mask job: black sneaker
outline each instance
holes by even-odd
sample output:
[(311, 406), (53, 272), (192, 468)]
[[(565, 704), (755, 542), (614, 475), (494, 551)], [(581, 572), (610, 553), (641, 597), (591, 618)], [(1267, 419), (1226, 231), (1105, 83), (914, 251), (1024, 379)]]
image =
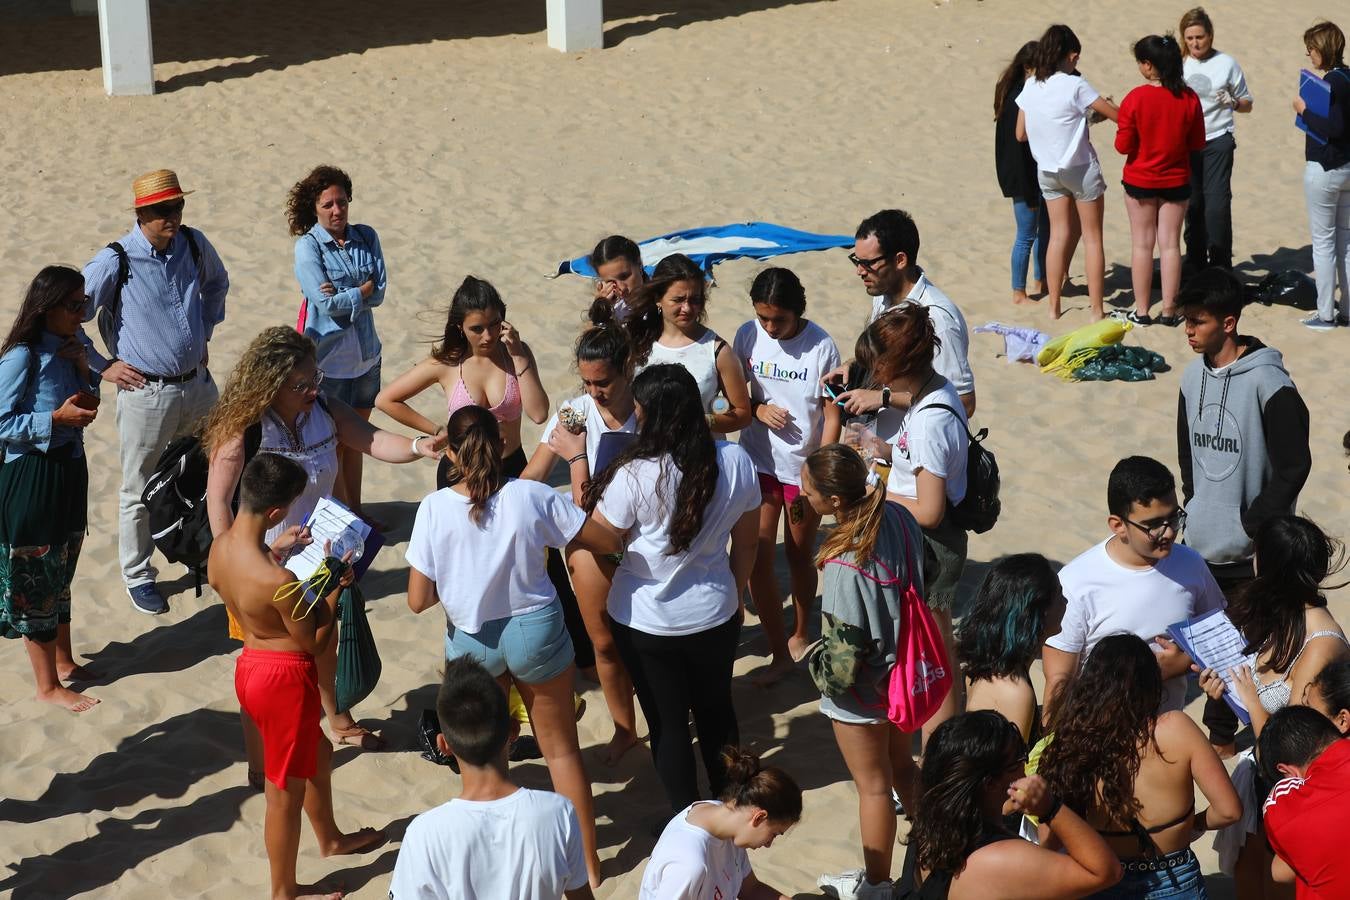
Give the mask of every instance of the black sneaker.
[(159, 615), (165, 613), (169, 610), (169, 605), (153, 583), (146, 583), (127, 588), (127, 593), (137, 611), (149, 615)]

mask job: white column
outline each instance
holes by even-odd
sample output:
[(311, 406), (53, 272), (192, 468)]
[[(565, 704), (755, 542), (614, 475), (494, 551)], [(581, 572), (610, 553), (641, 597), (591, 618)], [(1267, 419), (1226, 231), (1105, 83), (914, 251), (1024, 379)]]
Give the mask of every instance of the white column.
[(603, 48), (603, 0), (547, 0), (547, 34), (549, 47), (564, 52)]
[(149, 5), (148, 0), (98, 0), (101, 54), (105, 89), (109, 95), (149, 95), (154, 93), (153, 60)]

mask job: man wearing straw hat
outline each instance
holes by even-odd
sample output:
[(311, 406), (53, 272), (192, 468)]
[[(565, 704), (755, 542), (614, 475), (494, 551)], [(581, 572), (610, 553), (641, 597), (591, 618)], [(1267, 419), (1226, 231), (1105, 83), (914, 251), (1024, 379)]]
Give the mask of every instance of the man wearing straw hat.
[(141, 495), (159, 455), (171, 440), (188, 432), (213, 405), (219, 393), (207, 368), (209, 343), (214, 327), (223, 320), (229, 283), (227, 273), (212, 245), (200, 232), (182, 226), (185, 193), (174, 172), (163, 168), (140, 176), (132, 184), (135, 225), (126, 235), (97, 254), (83, 270), (88, 298), (84, 319), (97, 319), (109, 357), (90, 347), (90, 366), (117, 387), (117, 419), (121, 449), (122, 482), (119, 498), (119, 554), (124, 582), (135, 609), (148, 615), (166, 612), (169, 606), (155, 585), (156, 571), (150, 559), (154, 548)]

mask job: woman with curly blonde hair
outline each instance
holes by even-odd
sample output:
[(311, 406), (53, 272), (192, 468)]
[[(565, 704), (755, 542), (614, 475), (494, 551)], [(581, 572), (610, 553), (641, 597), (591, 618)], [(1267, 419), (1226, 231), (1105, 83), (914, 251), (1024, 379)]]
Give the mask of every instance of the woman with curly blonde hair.
[[(351, 177), (338, 167), (320, 164), (290, 189), (285, 211), (290, 233), (295, 237), (294, 270), (305, 300), (304, 334), (317, 344), (317, 360), (327, 375), (325, 397), (349, 405), (359, 416), (368, 420), (381, 384), (381, 344), (375, 329), (373, 309), (384, 302), (387, 273), (378, 234), (370, 226), (350, 223), (348, 213), (353, 194)], [(336, 496), (361, 515), (362, 453), (349, 448), (340, 448)]]
[[(422, 436), (412, 439), (373, 427), (344, 402), (321, 395), (324, 373), (317, 365), (315, 343), (287, 327), (271, 327), (261, 332), (243, 353), (203, 429), (202, 441), (210, 462), (207, 490), (208, 512), (214, 536), (229, 528), (234, 519), (233, 500), (244, 465), (257, 451), (275, 453), (299, 463), (309, 475), (309, 484), (291, 507), (288, 517), (265, 535), (274, 552), (282, 555), (307, 538), (301, 530), (320, 498), (332, 494), (338, 468), (338, 449), (347, 448), (390, 463), (408, 463), (420, 458), (436, 459), (445, 445), (445, 439)], [(337, 709), (334, 688), (337, 641), (317, 660), (321, 698), (337, 743), (350, 743), (368, 750), (379, 746), (377, 737), (354, 720), (349, 711)]]

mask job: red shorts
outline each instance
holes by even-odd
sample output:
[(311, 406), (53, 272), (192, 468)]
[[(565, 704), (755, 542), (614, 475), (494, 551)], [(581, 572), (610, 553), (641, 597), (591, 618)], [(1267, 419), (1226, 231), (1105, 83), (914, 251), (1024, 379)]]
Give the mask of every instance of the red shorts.
[(287, 778), (309, 779), (316, 773), (318, 741), (323, 737), (320, 723), (322, 710), (317, 682), (317, 670), (313, 657), (305, 652), (270, 651), (245, 647), (236, 662), (235, 687), (241, 707), (257, 726), (263, 740), (265, 777), (280, 789), (285, 790)]
[(792, 505), (800, 495), (800, 487), (796, 485), (783, 483), (773, 476), (763, 473), (757, 473), (763, 501), (773, 499), (781, 502), (786, 506)]

